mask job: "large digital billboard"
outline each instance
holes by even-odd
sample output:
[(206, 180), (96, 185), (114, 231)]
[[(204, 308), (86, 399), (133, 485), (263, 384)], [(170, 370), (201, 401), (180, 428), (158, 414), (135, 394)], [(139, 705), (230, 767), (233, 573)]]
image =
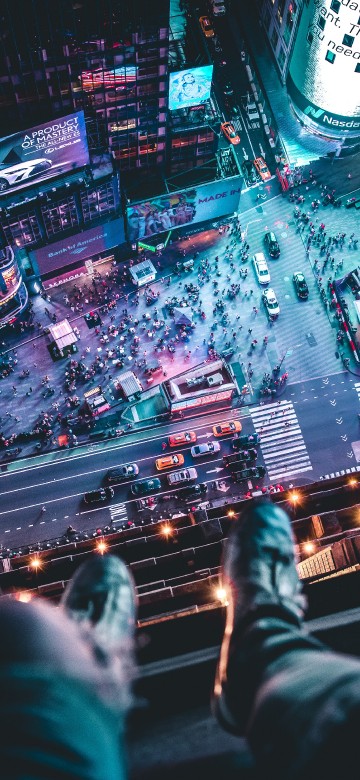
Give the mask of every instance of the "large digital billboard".
[(84, 113), (80, 111), (18, 133), (0, 139), (0, 193), (14, 192), (21, 188), (35, 184), (51, 178), (85, 166), (89, 163), (89, 156), (87, 144)]
[(128, 241), (133, 242), (179, 227), (221, 217), (235, 212), (238, 208), (241, 191), (242, 177), (234, 177), (230, 179), (216, 181), (190, 189), (164, 195), (154, 199), (133, 204), (127, 208)]
[(213, 64), (171, 73), (170, 72), (169, 83), (169, 107), (170, 111), (202, 104), (210, 98), (213, 69)]
[(124, 219), (121, 217), (110, 222), (88, 230), (44, 247), (29, 253), (30, 258), (38, 267), (40, 274), (46, 274), (62, 268), (98, 255), (104, 251), (118, 246), (125, 241), (124, 228)]
[(287, 80), (287, 88), (297, 114), (303, 122), (314, 130), (330, 137), (360, 136), (360, 92), (359, 88), (360, 58), (360, 3), (346, 0), (310, 0), (302, 9)]

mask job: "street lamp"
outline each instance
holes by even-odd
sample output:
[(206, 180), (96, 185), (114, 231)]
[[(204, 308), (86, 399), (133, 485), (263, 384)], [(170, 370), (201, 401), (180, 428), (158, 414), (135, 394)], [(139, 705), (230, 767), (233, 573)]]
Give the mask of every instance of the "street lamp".
[(295, 519), (296, 511), (296, 505), (299, 503), (300, 499), (300, 494), (296, 492), (291, 492), (289, 497), (290, 503), (291, 501), (292, 507), (293, 516)]

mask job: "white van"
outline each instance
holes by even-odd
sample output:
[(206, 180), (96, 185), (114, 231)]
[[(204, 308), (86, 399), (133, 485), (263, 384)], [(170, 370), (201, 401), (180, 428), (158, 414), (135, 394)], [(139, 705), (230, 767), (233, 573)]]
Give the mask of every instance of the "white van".
[(225, 14), (226, 13), (226, 9), (224, 4), (222, 0), (210, 0), (211, 7), (213, 15), (216, 16), (220, 16)]

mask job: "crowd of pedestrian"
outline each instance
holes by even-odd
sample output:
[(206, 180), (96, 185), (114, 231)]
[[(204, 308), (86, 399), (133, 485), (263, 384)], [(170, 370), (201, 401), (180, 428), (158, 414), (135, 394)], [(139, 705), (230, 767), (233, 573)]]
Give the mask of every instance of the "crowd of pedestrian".
[[(96, 383), (109, 390), (111, 400), (118, 400), (114, 381), (121, 370), (131, 368), (138, 377), (144, 389), (155, 380), (152, 365), (155, 359), (160, 367), (156, 380), (181, 371), (184, 363), (198, 363), (234, 351), (246, 372), (244, 351), (250, 357), (257, 352), (259, 361), (267, 347), (271, 322), (258, 317), (259, 309), (248, 275), (250, 244), (238, 217), (217, 227), (218, 235), (213, 242), (218, 253), (214, 256), (205, 249), (201, 251), (188, 239), (172, 248), (172, 265), (165, 264), (161, 251), (152, 259), (160, 276), (156, 282), (135, 290), (131, 283), (130, 270), (135, 261), (103, 266), (101, 274), (97, 268), (92, 278), (85, 277), (51, 294), (45, 289), (40, 292), (44, 305), (30, 303), (27, 315), (17, 325), (20, 346), (22, 340), (32, 340), (34, 361), (21, 366), (19, 347), (9, 350), (4, 336), (1, 343), (0, 376), (4, 381), (3, 411), (0, 416), (0, 446), (9, 447), (20, 438), (40, 436), (40, 440), (56, 445), (58, 433), (80, 416), (85, 432), (90, 430), (92, 421), (83, 405), (83, 393)], [(320, 200), (315, 200), (312, 193), (292, 191), (290, 198), (296, 202), (294, 213), (307, 255), (311, 260), (321, 299), (327, 309), (334, 308), (333, 316), (339, 320), (337, 338), (342, 343), (344, 334), (331, 285), (337, 274), (343, 271), (345, 251), (357, 249), (358, 240), (354, 233), (337, 232), (331, 235), (319, 215)], [(62, 378), (45, 363), (38, 347), (49, 325), (65, 317), (70, 320), (77, 338), (77, 353), (62, 362)], [(41, 407), (47, 403), (45, 423), (38, 409), (32, 419), (27, 410), (34, 406), (35, 396)], [(176, 311), (183, 308), (190, 317), (187, 321), (176, 324)], [(96, 325), (87, 331), (84, 323), (90, 328), (89, 313), (96, 315)], [(254, 368), (249, 362), (247, 378), (251, 379)], [(242, 319), (251, 326), (244, 331)], [(41, 378), (44, 368), (48, 372)], [(187, 269), (191, 270), (190, 282)]]

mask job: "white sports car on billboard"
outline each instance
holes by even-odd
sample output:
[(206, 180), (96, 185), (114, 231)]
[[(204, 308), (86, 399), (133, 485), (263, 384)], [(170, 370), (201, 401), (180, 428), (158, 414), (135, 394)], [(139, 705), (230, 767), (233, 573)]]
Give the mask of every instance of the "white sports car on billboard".
[(12, 165), (0, 164), (0, 192), (3, 192), (12, 187), (16, 187), (38, 176), (51, 168), (52, 164), (51, 160), (43, 158), (39, 158), (23, 162), (17, 163)]

